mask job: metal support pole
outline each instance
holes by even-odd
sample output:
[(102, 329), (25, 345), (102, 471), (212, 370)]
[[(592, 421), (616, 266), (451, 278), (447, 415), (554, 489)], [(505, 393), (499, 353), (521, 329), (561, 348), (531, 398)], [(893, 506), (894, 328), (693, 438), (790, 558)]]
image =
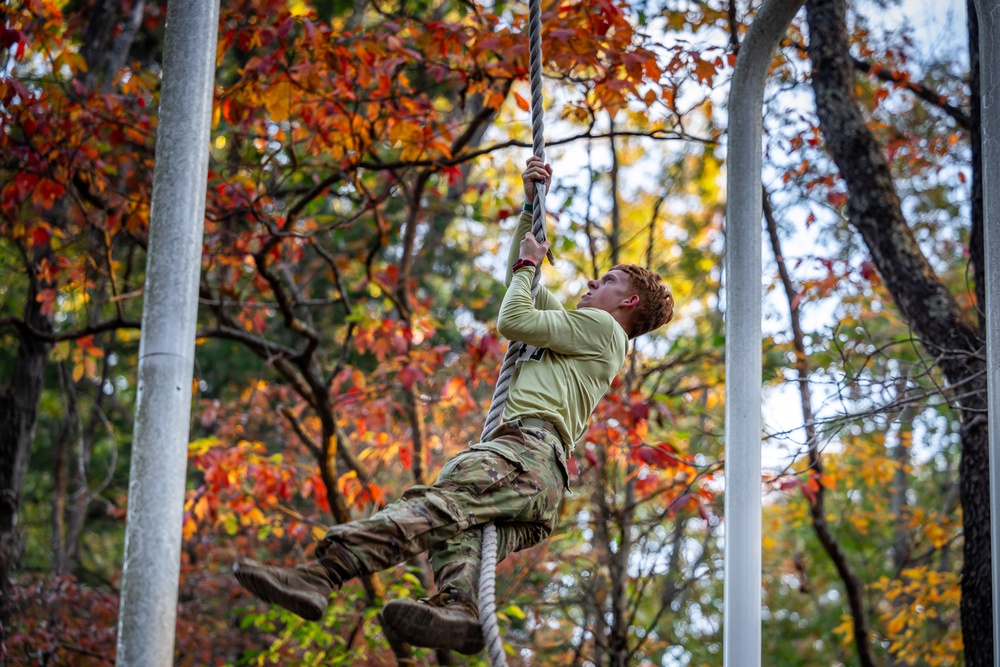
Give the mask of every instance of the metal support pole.
[(165, 43), (140, 350), (118, 634), (117, 661), (118, 667), (168, 667), (174, 663), (174, 643), (195, 336), (219, 10), (219, 0), (171, 0), (167, 5)]
[(981, 110), (983, 162), (983, 214), (986, 280), (986, 318), (989, 446), (990, 458), (990, 491), (992, 558), (994, 665), (1000, 667), (1000, 651), (996, 645), (1000, 634), (1000, 515), (1000, 346), (1000, 246), (1000, 117), (1000, 0), (974, 0), (979, 24)]
[(724, 667), (761, 666), (761, 406), (762, 369), (761, 348), (762, 254), (761, 227), (762, 212), (761, 171), (762, 108), (765, 80), (776, 47), (804, 0), (766, 0), (756, 15), (739, 52), (730, 90), (727, 173), (726, 304), (725, 510), (724, 601)]

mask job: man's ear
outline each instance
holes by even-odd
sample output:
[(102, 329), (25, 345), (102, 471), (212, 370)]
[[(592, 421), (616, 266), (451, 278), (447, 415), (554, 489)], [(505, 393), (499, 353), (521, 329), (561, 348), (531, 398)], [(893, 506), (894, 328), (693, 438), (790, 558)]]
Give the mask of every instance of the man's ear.
[(622, 305), (626, 307), (633, 307), (637, 306), (640, 300), (640, 299), (636, 293), (627, 298), (622, 301)]

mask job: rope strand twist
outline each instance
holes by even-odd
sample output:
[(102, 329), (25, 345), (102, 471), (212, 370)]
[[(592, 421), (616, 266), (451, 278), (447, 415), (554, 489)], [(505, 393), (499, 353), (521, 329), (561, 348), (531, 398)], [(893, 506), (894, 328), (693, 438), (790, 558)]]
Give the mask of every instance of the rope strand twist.
[[(479, 613), (490, 664), (494, 667), (506, 667), (506, 660), (496, 614), (496, 572), (498, 548), (496, 526), (491, 522), (483, 530), (479, 595)], [(531, 95), (530, 105), (533, 154), (544, 161), (544, 135), (542, 89), (541, 9), (539, 0), (529, 0), (529, 75)], [(483, 439), (500, 424), (510, 387), (516, 361), (525, 344), (511, 341), (503, 361), (482, 434)], [(536, 183), (532, 214), (532, 233), (541, 244), (546, 238), (545, 183)], [(531, 291), (532, 299), (536, 298), (540, 284), (541, 268), (539, 265), (533, 277)]]

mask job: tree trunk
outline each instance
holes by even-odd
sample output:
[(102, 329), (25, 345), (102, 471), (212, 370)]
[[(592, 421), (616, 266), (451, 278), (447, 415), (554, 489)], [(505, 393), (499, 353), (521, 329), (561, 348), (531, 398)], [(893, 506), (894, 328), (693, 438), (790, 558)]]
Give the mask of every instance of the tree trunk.
[[(56, 492), (53, 504), (53, 547), (52, 572), (57, 575), (71, 574), (80, 564), (80, 543), (91, 498), (88, 483), (88, 472), (94, 438), (93, 428), (85, 432), (79, 409), (76, 385), (64, 365), (59, 366), (63, 387), (66, 397), (66, 414), (57, 439), (57, 448), (55, 456), (55, 482)], [(100, 392), (93, 411), (100, 410)], [(105, 377), (108, 368), (105, 364)]]
[(621, 236), (621, 213), (619, 203), (619, 162), (614, 132), (615, 128), (615, 122), (613, 116), (609, 120), (609, 146), (612, 162), (610, 172), (610, 193), (612, 198), (611, 231), (609, 236), (610, 250), (610, 265), (614, 266), (620, 264)]
[[(11, 616), (10, 602), (13, 583), (12, 578), (21, 552), (21, 541), (18, 529), (18, 519), (24, 481), (31, 448), (34, 438), (39, 402), (42, 392), (50, 345), (26, 330), (21, 330), (19, 343), (8, 385), (0, 393), (0, 644), (4, 643)], [(42, 332), (51, 332), (52, 326), (47, 316), (41, 313), (41, 304), (35, 299), (41, 287), (29, 268), (30, 284), (27, 296), (24, 320), (28, 326)]]
[[(763, 209), (768, 235), (779, 271), (779, 275), (788, 304), (800, 399), (800, 403), (808, 453), (809, 470), (820, 482), (823, 476), (823, 463), (812, 405), (810, 381), (811, 370), (805, 345), (805, 335), (801, 325), (801, 313), (797, 300), (798, 290), (793, 286), (782, 251), (775, 218), (766, 191), (762, 196)], [(875, 661), (872, 654), (871, 631), (868, 620), (868, 612), (864, 597), (864, 585), (837, 539), (828, 522), (825, 502), (826, 488), (820, 483), (810, 506), (811, 522), (818, 540), (837, 570), (844, 587), (852, 619), (854, 641), (861, 667), (874, 667)]]
[(62, 385), (67, 397), (65, 414), (58, 433), (55, 438), (54, 467), (54, 495), (52, 503), (52, 572), (57, 575), (66, 574), (69, 570), (69, 560), (66, 553), (66, 536), (65, 517), (68, 493), (68, 476), (67, 469), (70, 448), (68, 444), (71, 436), (72, 424), (71, 404), (68, 395), (69, 374), (64, 364), (60, 364), (59, 369)]
[(905, 221), (886, 160), (865, 122), (854, 94), (854, 73), (850, 58), (844, 0), (809, 0), (807, 4), (813, 86), (819, 119), (825, 141), (848, 187), (848, 216), (853, 227), (863, 237), (873, 261), (891, 295), (920, 342), (951, 385), (960, 385), (963, 397), (957, 405), (962, 423), (962, 458), (959, 471), (964, 530), (961, 614), (966, 664), (970, 667), (993, 666), (990, 520), (985, 381), (981, 338), (953, 296), (937, 278)]
[(145, 0), (135, 0), (131, 10), (131, 14), (127, 17), (122, 30), (114, 40), (105, 67), (106, 73), (103, 87), (105, 91), (110, 90), (119, 69), (125, 66), (132, 46), (141, 27), (145, 8)]
[[(450, 182), (446, 193), (441, 200), (432, 202), (427, 208), (428, 222), (421, 249), (432, 249), (419, 253), (414, 257), (413, 274), (419, 276), (455, 270), (449, 264), (447, 255), (442, 256), (447, 232), (456, 218), (454, 204), (468, 188), (468, 179), (473, 167), (473, 161), (465, 161), (459, 167), (459, 176)], [(465, 105), (466, 117), (470, 119), (464, 135), (467, 139), (462, 145), (465, 150), (471, 150), (479, 147), (488, 129), (492, 127), (498, 113), (483, 106), (483, 95), (477, 94), (469, 98)]]
[(610, 628), (607, 615), (610, 610), (609, 597), (612, 593), (612, 575), (610, 565), (614, 556), (611, 549), (611, 525), (612, 519), (607, 497), (607, 491), (610, 480), (606, 448), (600, 446), (597, 451), (596, 481), (591, 494), (591, 501), (596, 510), (596, 515), (593, 525), (594, 535), (593, 539), (596, 565), (594, 576), (595, 581), (594, 610), (594, 644), (593, 663), (598, 666), (611, 665), (609, 648)]
[[(917, 410), (913, 404), (907, 404), (898, 417), (898, 431), (895, 445), (890, 454), (896, 466), (892, 487), (889, 512), (893, 523), (893, 538), (890, 553), (892, 563), (895, 569), (899, 570), (903, 568), (910, 556), (911, 531), (908, 526), (909, 503), (907, 497), (909, 489), (907, 468), (911, 463), (911, 452), (913, 421), (917, 414)], [(906, 378), (900, 378), (897, 382), (897, 396), (904, 400), (907, 389)]]
[(971, 156), (971, 174), (970, 205), (971, 227), (969, 249), (974, 287), (979, 313), (979, 336), (985, 337), (985, 317), (982, 316), (985, 308), (985, 287), (986, 277), (983, 220), (982, 128), (981, 117), (979, 35), (978, 19), (974, 0), (967, 0), (968, 30), (970, 66), (969, 78), (970, 82), (969, 137)]
[(635, 500), (633, 471), (630, 464), (626, 461), (624, 499), (620, 512), (615, 512), (619, 528), (619, 540), (617, 549), (610, 557), (609, 567), (611, 578), (611, 607), (612, 615), (609, 642), (609, 667), (626, 667), (630, 656), (628, 641), (628, 632), (631, 618), (629, 612), (629, 574), (628, 570), (629, 558), (632, 549), (630, 512)]
[(80, 409), (76, 384), (68, 377), (68, 388), (73, 406), (72, 416), (76, 421), (76, 449), (69, 448), (76, 455), (73, 459), (72, 493), (69, 499), (71, 504), (67, 507), (66, 536), (65, 546), (69, 572), (78, 569), (80, 564), (81, 542), (92, 496), (89, 484), (89, 472), (93, 449), (97, 434), (95, 427), (98, 423), (104, 395), (102, 390), (103, 384), (107, 379), (108, 365), (104, 362), (100, 385), (93, 400), (93, 405), (89, 426), (85, 429)]
[(92, 90), (98, 87), (105, 75), (105, 70), (112, 47), (113, 32), (119, 18), (120, 0), (96, 0), (90, 9), (88, 22), (80, 52), (88, 64), (87, 72), (83, 76), (83, 81), (87, 89)]

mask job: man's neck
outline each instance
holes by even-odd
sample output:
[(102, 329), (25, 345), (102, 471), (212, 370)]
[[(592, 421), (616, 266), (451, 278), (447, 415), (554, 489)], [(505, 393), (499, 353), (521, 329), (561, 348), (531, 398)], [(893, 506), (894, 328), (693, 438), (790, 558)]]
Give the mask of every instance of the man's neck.
[(628, 312), (622, 310), (618, 310), (610, 313), (615, 320), (622, 328), (626, 334), (627, 338), (632, 339), (629, 333), (628, 324)]

